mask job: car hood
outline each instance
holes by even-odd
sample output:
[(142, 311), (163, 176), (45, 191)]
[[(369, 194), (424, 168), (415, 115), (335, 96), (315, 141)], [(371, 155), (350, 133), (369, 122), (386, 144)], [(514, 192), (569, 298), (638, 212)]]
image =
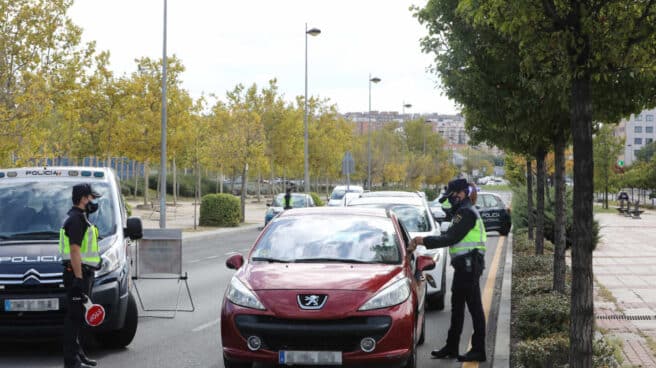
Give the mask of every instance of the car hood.
[(342, 290), (375, 292), (397, 275), (402, 272), (402, 265), (367, 264), (315, 263), (274, 263), (257, 262), (253, 263), (247, 263), (239, 277), (248, 283), (254, 291), (265, 290)]
[(58, 252), (58, 242), (45, 242), (21, 241), (19, 242), (5, 242), (0, 245), (0, 274), (10, 275), (17, 274), (24, 274), (31, 269), (35, 269), (39, 273), (62, 273), (62, 269), (61, 258)]

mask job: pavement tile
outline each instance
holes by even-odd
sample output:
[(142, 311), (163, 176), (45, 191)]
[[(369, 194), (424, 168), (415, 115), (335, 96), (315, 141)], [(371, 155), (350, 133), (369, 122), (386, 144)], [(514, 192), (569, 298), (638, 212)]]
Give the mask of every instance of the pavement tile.
[[(601, 214), (595, 215), (601, 226), (602, 239), (594, 255), (593, 262), (596, 281), (608, 288), (627, 316), (656, 316), (656, 249), (653, 239), (656, 222), (656, 213), (648, 211), (638, 220), (611, 214)], [(597, 319), (597, 326), (609, 330), (611, 334), (620, 338), (624, 343), (623, 352), (626, 364), (641, 367), (656, 367), (656, 358), (641, 334), (646, 334), (656, 338), (656, 320), (602, 319)], [(595, 300), (595, 315), (612, 315), (621, 313), (614, 309), (613, 303)]]

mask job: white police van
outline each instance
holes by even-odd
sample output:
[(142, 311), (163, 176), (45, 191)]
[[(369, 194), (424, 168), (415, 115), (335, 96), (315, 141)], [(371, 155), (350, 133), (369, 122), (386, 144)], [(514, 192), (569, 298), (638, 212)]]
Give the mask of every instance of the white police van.
[(131, 294), (131, 271), (127, 248), (128, 242), (142, 237), (141, 219), (127, 217), (126, 207), (121, 194), (119, 181), (113, 170), (106, 168), (68, 167), (38, 167), (30, 168), (0, 169), (0, 339), (27, 340), (38, 337), (61, 335), (66, 311), (66, 302), (62, 276), (63, 269), (58, 250), (59, 231), (72, 205), (72, 188), (75, 184), (88, 183), (101, 194), (98, 211), (90, 215), (90, 221), (99, 228), (99, 244), (102, 261), (102, 267), (97, 271), (91, 299), (105, 308), (106, 318), (102, 325), (91, 330), (102, 345), (114, 348), (130, 345), (136, 332), (138, 320), (138, 310), (135, 300)]

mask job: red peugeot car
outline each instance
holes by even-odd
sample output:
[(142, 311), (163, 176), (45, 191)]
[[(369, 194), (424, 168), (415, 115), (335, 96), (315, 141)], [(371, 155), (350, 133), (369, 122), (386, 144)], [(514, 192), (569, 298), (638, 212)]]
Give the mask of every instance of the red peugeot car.
[(424, 305), (426, 284), (421, 272), (435, 267), (432, 257), (407, 254), (408, 233), (393, 213), (382, 209), (338, 208), (297, 209), (286, 211), (274, 219), (262, 232), (245, 259), (239, 253), (226, 260), (227, 267), (237, 270), (225, 294), (221, 314), (221, 334), (225, 368), (250, 367), (255, 362), (276, 365), (364, 366), (379, 367), (389, 366), (416, 368), (416, 346), (424, 342)]

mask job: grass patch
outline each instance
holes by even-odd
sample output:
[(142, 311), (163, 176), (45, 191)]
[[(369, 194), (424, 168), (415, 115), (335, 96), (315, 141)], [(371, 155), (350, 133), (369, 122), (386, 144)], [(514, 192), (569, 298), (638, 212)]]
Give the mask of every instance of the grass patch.
[(648, 346), (652, 353), (652, 354), (656, 355), (656, 340), (650, 336), (641, 331), (640, 330), (640, 335), (644, 338)]
[(480, 191), (491, 192), (507, 192), (512, 190), (512, 187), (509, 185), (490, 185), (492, 186), (486, 185), (482, 185), (478, 187), (482, 190)]

